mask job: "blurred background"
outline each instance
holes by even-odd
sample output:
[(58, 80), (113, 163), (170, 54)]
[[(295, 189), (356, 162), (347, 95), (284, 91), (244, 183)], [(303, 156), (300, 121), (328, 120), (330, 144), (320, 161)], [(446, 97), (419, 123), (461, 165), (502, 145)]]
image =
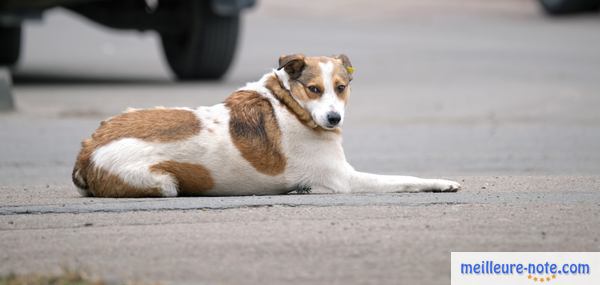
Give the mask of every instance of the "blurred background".
[[(59, 0), (69, 8), (54, 7), (43, 11), (22, 6), (53, 6), (56, 0), (0, 0), (0, 61), (20, 60), (0, 69), (0, 127), (0, 283), (9, 272), (60, 272), (60, 265), (89, 271), (109, 280), (146, 280), (153, 284), (352, 284), (448, 284), (451, 251), (599, 251), (600, 185), (600, 17), (597, 0), (286, 0), (163, 0)], [(460, 193), (311, 195), (153, 199), (81, 199), (71, 181), (72, 166), (82, 140), (90, 135), (103, 119), (133, 107), (214, 105), (221, 102), (233, 91), (276, 67), (279, 55), (290, 53), (313, 55), (347, 54), (356, 70), (344, 128), (344, 146), (347, 157), (357, 170), (454, 179), (466, 187)], [(21, 45), (15, 44), (21, 22)]]
[[(66, 1), (69, 9), (58, 7), (41, 12), (23, 8), (8, 10), (9, 5), (25, 5), (28, 1), (0, 1), (2, 23), (9, 26), (24, 17), (19, 61), (11, 67), (15, 111), (0, 113), (0, 181), (6, 185), (57, 183), (68, 185), (73, 161), (81, 140), (90, 135), (102, 119), (132, 107), (213, 105), (220, 102), (234, 90), (274, 68), (279, 55), (298, 52), (310, 55), (347, 54), (357, 69), (344, 132), (346, 155), (356, 168), (365, 171), (433, 176), (443, 175), (596, 174), (600, 171), (600, 17), (597, 11), (597, 1), (525, 0), (471, 0), (291, 1), (269, 0), (243, 1)], [(110, 28), (89, 18), (117, 27), (153, 28), (145, 31)], [(51, 1), (30, 1), (36, 5), (50, 5)], [(214, 41), (214, 45), (204, 46), (202, 39)], [(3, 56), (7, 56), (10, 47), (3, 45)]]

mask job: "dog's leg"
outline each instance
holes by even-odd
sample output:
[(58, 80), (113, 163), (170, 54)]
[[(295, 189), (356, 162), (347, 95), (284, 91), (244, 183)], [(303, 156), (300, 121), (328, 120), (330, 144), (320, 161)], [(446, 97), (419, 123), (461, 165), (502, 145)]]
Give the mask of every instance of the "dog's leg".
[[(137, 189), (159, 189), (160, 193), (159, 195), (163, 197), (174, 197), (178, 196), (177, 184), (175, 178), (170, 174), (160, 173), (153, 171), (151, 171), (149, 166), (137, 165), (131, 165), (113, 169), (125, 183)], [(138, 197), (138, 194), (131, 194)], [(125, 193), (123, 196), (127, 196)]]
[(161, 190), (163, 197), (174, 197), (178, 196), (178, 190), (177, 185), (175, 181), (177, 181), (170, 175), (160, 175), (152, 173), (153, 177), (153, 178), (158, 184)]
[(415, 177), (407, 176), (380, 175), (361, 172), (356, 171), (352, 171), (350, 175), (350, 184), (351, 192), (455, 192), (461, 189), (461, 185), (459, 183), (452, 181), (440, 179), (424, 179)]
[[(119, 183), (126, 186), (124, 191), (128, 191), (133, 193), (121, 193), (113, 194), (111, 189), (116, 187), (104, 187), (110, 190), (105, 195), (95, 194), (97, 196), (102, 196), (107, 197), (114, 196), (125, 197), (132, 196), (136, 197), (149, 196), (153, 196), (174, 197), (178, 195), (177, 182), (171, 174), (162, 172), (152, 171), (151, 167), (161, 160), (156, 153), (163, 153), (165, 149), (159, 149), (155, 146), (139, 140), (131, 138), (126, 138), (111, 143), (95, 150), (92, 156), (92, 161), (95, 166), (119, 178)], [(154, 189), (158, 189), (160, 193), (155, 193)]]

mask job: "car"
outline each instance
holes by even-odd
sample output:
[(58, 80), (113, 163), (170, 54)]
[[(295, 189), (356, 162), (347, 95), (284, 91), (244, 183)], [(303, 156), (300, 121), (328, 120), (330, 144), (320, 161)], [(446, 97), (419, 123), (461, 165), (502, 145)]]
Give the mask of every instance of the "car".
[(600, 0), (539, 0), (542, 7), (545, 12), (550, 15), (564, 15), (585, 12), (598, 11), (600, 8)]
[(1, 0), (0, 5), (0, 65), (9, 66), (17, 63), (21, 47), (21, 38), (23, 22), (28, 19), (41, 18), (44, 12), (55, 7), (62, 7), (77, 13), (106, 26), (119, 29), (154, 30), (159, 33), (167, 63), (178, 79), (185, 80), (219, 79), (226, 73), (232, 61), (236, 48), (240, 26), (240, 15), (242, 11), (255, 5), (256, 0), (58, 0)]

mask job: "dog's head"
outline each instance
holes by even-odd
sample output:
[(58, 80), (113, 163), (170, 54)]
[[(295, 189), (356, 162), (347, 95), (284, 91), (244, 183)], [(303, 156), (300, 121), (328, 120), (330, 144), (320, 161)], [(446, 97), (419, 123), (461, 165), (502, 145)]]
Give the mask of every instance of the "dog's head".
[(306, 57), (301, 54), (294, 54), (279, 57), (279, 66), (276, 72), (283, 86), (288, 89), (296, 101), (311, 115), (314, 122), (321, 127), (325, 129), (334, 129), (341, 126), (344, 120), (345, 108), (350, 92), (350, 88), (349, 84), (352, 79), (353, 68), (347, 55), (339, 55), (331, 57)]

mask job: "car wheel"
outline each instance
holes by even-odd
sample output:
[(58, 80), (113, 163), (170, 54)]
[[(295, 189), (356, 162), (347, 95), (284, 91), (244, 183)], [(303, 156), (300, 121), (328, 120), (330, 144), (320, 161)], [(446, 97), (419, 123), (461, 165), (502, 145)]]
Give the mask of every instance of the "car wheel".
[(21, 38), (21, 26), (14, 26), (8, 27), (0, 26), (0, 65), (14, 65), (18, 60), (20, 52)]
[(582, 12), (598, 10), (600, 6), (600, 0), (539, 0), (545, 12), (551, 15), (561, 15)]
[(221, 16), (212, 12), (208, 5), (208, 1), (182, 1), (181, 13), (186, 29), (177, 33), (162, 33), (161, 38), (165, 56), (170, 67), (179, 80), (219, 79), (224, 75), (232, 62), (237, 42), (239, 26), (239, 15), (227, 16)]

